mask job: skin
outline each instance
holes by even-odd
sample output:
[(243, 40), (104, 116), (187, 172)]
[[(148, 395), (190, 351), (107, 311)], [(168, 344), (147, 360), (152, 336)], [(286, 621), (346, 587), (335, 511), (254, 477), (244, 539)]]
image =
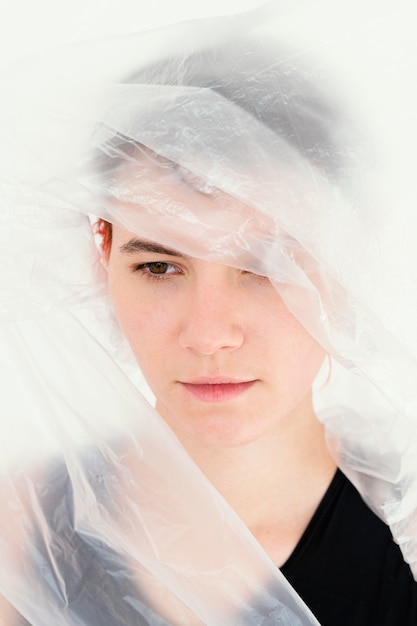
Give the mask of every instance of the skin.
[[(140, 240), (128, 231), (115, 226), (109, 265), (109, 285), (117, 317), (150, 386), (157, 399), (157, 408), (181, 439), (185, 438), (210, 447), (233, 447), (246, 445), (270, 434), (277, 428), (281, 430), (312, 412), (310, 388), (324, 357), (323, 350), (287, 309), (275, 289), (267, 278), (226, 266), (181, 255), (145, 251), (125, 252), (122, 246), (139, 240), (144, 247), (148, 243)], [(228, 400), (204, 401), (190, 393), (189, 384), (202, 381), (227, 381), (252, 382), (250, 388)], [(225, 387), (215, 385), (220, 395)]]
[[(322, 427), (314, 415), (311, 394), (311, 386), (325, 355), (323, 350), (288, 310), (268, 278), (222, 264), (206, 261), (171, 250), (156, 253), (148, 244), (161, 246), (159, 242), (140, 239), (127, 230), (114, 225), (111, 249), (105, 255), (110, 293), (119, 323), (156, 398), (156, 407), (192, 457), (213, 484), (236, 511), (278, 567), (285, 562), (298, 542), (333, 477), (335, 465), (327, 450)], [(169, 194), (185, 203), (198, 203), (204, 211), (216, 208), (220, 213), (225, 205), (236, 215), (242, 210), (241, 204), (223, 196), (206, 197), (179, 182), (165, 181)], [(223, 389), (212, 393), (210, 403), (195, 396), (183, 384), (201, 378), (253, 382), (244, 391), (224, 397)], [(0, 597), (0, 622), (11, 625), (18, 622), (14, 611), (4, 598)], [(185, 609), (171, 598), (163, 600), (168, 620), (175, 614), (183, 615), (179, 623), (185, 624)], [(158, 591), (152, 579), (148, 592), (158, 605)], [(197, 623), (196, 618), (190, 617), (190, 623)]]
[[(156, 407), (200, 468), (234, 508), (277, 565), (282, 565), (295, 547), (325, 492), (335, 472), (335, 465), (327, 450), (323, 430), (313, 412), (311, 387), (325, 356), (323, 349), (288, 310), (268, 278), (223, 264), (194, 257), (161, 245), (159, 241), (140, 238), (120, 226), (114, 226), (112, 245), (107, 259), (109, 287), (116, 315), (146, 379), (156, 398)], [(218, 210), (219, 195), (208, 198), (174, 180), (164, 181), (167, 193), (175, 200)], [(226, 201), (233, 214), (233, 197)], [(155, 220), (154, 233), (159, 229)]]

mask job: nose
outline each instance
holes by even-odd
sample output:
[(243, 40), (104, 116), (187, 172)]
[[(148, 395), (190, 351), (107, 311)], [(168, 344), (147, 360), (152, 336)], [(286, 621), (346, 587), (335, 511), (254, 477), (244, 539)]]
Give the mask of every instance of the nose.
[(232, 351), (238, 349), (244, 341), (244, 331), (242, 323), (242, 307), (234, 288), (225, 280), (201, 280), (190, 288), (186, 306), (179, 335), (180, 346), (203, 355), (212, 355), (220, 351)]

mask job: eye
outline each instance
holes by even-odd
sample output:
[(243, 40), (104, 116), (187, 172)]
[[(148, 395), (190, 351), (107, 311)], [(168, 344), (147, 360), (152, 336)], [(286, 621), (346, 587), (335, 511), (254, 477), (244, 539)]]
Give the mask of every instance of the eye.
[(267, 280), (268, 282), (269, 278), (267, 276), (250, 271), (246, 270), (242, 273), (250, 278), (254, 278), (258, 280)]
[(143, 274), (150, 279), (156, 279), (168, 277), (169, 275), (181, 273), (178, 267), (172, 264), (166, 262), (158, 261), (153, 262), (149, 262), (137, 265), (134, 269), (135, 272), (139, 272)]
[(142, 268), (147, 269), (150, 273), (159, 275), (162, 274), (166, 274), (170, 266), (168, 263), (162, 262), (153, 262), (142, 265)]

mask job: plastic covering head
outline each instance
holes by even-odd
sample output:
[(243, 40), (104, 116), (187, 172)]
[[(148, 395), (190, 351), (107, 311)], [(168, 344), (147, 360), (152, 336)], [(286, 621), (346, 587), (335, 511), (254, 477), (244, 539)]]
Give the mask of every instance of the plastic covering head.
[[(1, 483), (6, 510), (0, 522), (0, 588), (13, 624), (66, 626), (107, 624), (284, 624), (292, 626), (318, 623), (230, 506), (213, 487), (172, 432), (163, 403), (155, 401), (152, 374), (143, 366), (147, 386), (133, 355), (147, 363), (146, 348), (159, 343), (159, 297), (172, 305), (174, 314), (178, 281), (189, 280), (191, 262), (229, 268), (227, 278), (256, 281), (250, 312), (271, 335), (271, 353), (280, 344), (268, 320), (267, 303), (276, 297), (292, 327), (315, 354), (311, 368), (294, 364), (306, 377), (306, 391), (325, 353), (331, 355), (334, 370), (329, 384), (315, 383), (314, 403), (335, 459), (377, 514), (387, 522), (416, 574), (416, 530), (416, 329), (410, 312), (416, 303), (414, 241), (402, 226), (409, 223), (413, 196), (411, 168), (404, 161), (405, 133), (389, 131), (399, 103), (385, 92), (390, 81), (396, 94), (412, 63), (402, 59), (404, 74), (399, 75), (391, 51), (397, 39), (384, 31), (395, 17), (390, 8), (376, 21), (370, 6), (336, 14), (328, 2), (319, 2), (313, 14), (307, 3), (274, 11), (272, 6), (229, 17), (204, 19), (148, 32), (66, 46), (13, 66), (5, 76), (2, 137), (2, 210), (0, 230), (3, 406)], [(139, 271), (151, 294), (146, 329), (124, 313), (145, 293), (132, 294)], [(405, 11), (396, 16), (404, 45), (412, 41)], [(112, 274), (112, 255), (125, 254), (125, 278)], [(104, 251), (97, 244), (91, 224), (98, 220), (106, 242)], [(390, 61), (382, 73), (376, 52), (388, 48)], [(413, 108), (408, 100), (404, 108), (404, 128)]]

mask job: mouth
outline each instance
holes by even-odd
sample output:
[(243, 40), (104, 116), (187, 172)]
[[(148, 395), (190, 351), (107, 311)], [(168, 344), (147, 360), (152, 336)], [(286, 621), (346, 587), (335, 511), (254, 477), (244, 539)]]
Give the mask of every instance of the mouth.
[(185, 391), (201, 402), (212, 403), (218, 403), (230, 401), (240, 396), (250, 389), (257, 381), (253, 380), (245, 381), (233, 380), (225, 378), (213, 379), (196, 379), (192, 381), (180, 382)]

